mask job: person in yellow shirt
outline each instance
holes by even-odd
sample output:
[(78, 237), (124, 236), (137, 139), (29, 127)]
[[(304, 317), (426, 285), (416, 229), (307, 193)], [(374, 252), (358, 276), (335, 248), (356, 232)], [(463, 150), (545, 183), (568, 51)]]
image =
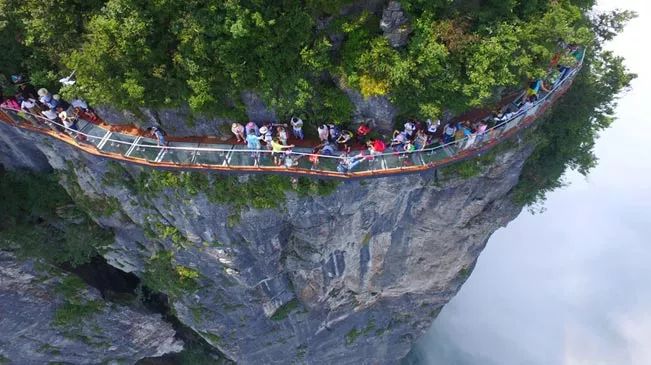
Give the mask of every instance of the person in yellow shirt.
[(281, 157), (285, 149), (289, 149), (294, 147), (294, 145), (283, 145), (277, 137), (276, 137), (272, 139), (271, 143), (272, 151), (272, 155), (274, 160), (274, 164), (278, 166), (282, 165), (282, 161)]

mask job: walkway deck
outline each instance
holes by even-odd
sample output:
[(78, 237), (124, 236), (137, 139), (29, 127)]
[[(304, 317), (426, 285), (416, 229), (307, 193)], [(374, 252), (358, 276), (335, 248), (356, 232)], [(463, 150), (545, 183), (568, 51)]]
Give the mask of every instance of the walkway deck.
[(133, 128), (117, 128), (104, 123), (95, 123), (81, 119), (78, 126), (80, 138), (75, 139), (68, 133), (63, 133), (47, 126), (53, 124), (43, 117), (8, 109), (0, 109), (0, 120), (14, 127), (52, 137), (90, 154), (123, 162), (156, 168), (187, 171), (199, 170), (238, 173), (271, 173), (345, 179), (369, 178), (420, 172), (437, 168), (480, 155), (535, 123), (570, 87), (581, 66), (574, 69), (548, 93), (530, 108), (520, 111), (510, 119), (488, 130), (484, 136), (470, 136), (452, 143), (410, 153), (384, 153), (362, 162), (352, 172), (342, 173), (336, 170), (341, 157), (319, 155), (320, 164), (315, 168), (307, 157), (312, 154), (310, 148), (298, 147), (293, 149), (291, 156), (298, 163), (293, 167), (275, 166), (269, 151), (250, 151), (244, 145), (217, 143), (213, 137), (193, 140), (170, 138), (169, 147), (159, 147), (153, 139), (144, 136), (143, 132)]

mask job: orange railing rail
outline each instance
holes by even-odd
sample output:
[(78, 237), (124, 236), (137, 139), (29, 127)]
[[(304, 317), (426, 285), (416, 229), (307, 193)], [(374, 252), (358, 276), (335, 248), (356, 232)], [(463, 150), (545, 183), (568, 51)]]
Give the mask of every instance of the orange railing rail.
[(75, 131), (42, 116), (0, 107), (0, 121), (17, 128), (50, 136), (73, 146), (90, 154), (124, 162), (157, 168), (180, 170), (204, 170), (255, 173), (259, 172), (315, 176), (344, 179), (366, 178), (419, 172), (437, 168), (480, 155), (532, 125), (544, 113), (568, 90), (583, 65), (582, 61), (554, 85), (550, 92), (546, 93), (534, 103), (527, 104), (508, 118), (480, 134), (476, 133), (453, 142), (410, 152), (395, 152), (370, 155), (353, 159), (358, 161), (352, 170), (341, 166), (350, 166), (351, 158), (342, 156), (318, 155), (318, 165), (311, 162), (315, 156), (310, 148), (296, 148), (283, 155), (283, 161), (288, 163), (281, 166), (274, 165), (271, 151), (246, 149), (239, 145), (211, 143), (171, 142), (166, 146), (158, 146), (155, 140), (141, 135), (112, 131), (107, 127), (81, 118)]

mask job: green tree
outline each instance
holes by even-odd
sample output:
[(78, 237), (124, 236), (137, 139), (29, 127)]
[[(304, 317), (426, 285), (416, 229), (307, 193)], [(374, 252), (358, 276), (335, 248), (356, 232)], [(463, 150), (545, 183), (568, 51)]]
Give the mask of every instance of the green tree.
[(537, 147), (533, 154), (527, 161), (514, 194), (516, 202), (530, 206), (542, 203), (547, 193), (563, 185), (563, 175), (569, 169), (573, 169), (585, 175), (597, 164), (597, 158), (592, 151), (599, 132), (610, 126), (614, 119), (614, 113), (619, 93), (629, 87), (635, 76), (627, 70), (621, 57), (614, 56), (611, 52), (598, 52), (587, 57), (582, 71), (577, 77), (572, 88), (555, 107), (552, 112), (540, 126), (533, 137), (537, 143)]

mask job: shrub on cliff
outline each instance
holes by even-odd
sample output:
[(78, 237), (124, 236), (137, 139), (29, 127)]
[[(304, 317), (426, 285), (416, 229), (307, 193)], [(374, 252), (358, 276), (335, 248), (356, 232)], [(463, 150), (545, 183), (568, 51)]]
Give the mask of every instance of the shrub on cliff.
[(99, 254), (112, 240), (112, 234), (100, 228), (87, 217), (85, 213), (77, 209), (64, 189), (57, 183), (55, 175), (0, 171), (0, 199), (3, 203), (3, 208), (0, 212), (0, 249), (13, 251), (21, 256), (42, 258), (57, 265), (65, 263), (75, 266), (90, 262), (91, 258)]
[(382, 33), (379, 16), (368, 11), (344, 10), (351, 0), (254, 2), (236, 1), (202, 3), (168, 0), (145, 2), (130, 0), (96, 0), (80, 2), (14, 2), (0, 0), (0, 28), (4, 49), (13, 50), (0, 59), (1, 69), (30, 74), (34, 82), (43, 86), (54, 86), (56, 80), (76, 69), (77, 85), (65, 92), (80, 94), (92, 102), (130, 108), (143, 106), (172, 107), (187, 103), (195, 111), (244, 118), (240, 95), (245, 90), (257, 91), (282, 117), (299, 112), (311, 116), (307, 120), (348, 120), (352, 111), (351, 104), (332, 79), (359, 91), (365, 96), (388, 95), (403, 113), (420, 117), (433, 117), (445, 108), (457, 111), (492, 102), (502, 88), (517, 86), (527, 79), (543, 73), (559, 39), (589, 45), (593, 36), (582, 12), (595, 2), (590, 0), (489, 1), (490, 5), (477, 6), (477, 1), (405, 0), (401, 2), (413, 29), (409, 43), (403, 48), (392, 48)]

